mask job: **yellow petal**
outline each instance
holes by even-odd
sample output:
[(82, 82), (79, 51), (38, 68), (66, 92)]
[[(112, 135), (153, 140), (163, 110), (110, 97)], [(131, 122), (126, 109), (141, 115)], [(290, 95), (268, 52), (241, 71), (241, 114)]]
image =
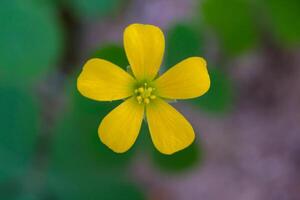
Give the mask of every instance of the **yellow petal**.
[(165, 42), (163, 33), (158, 27), (151, 25), (136, 24), (132, 24), (127, 27), (124, 32), (124, 46), (126, 53), (128, 59), (133, 72), (135, 76), (138, 80), (152, 80), (156, 75), (161, 65), (165, 46)]
[(152, 101), (147, 105), (146, 110), (147, 119), (149, 126), (151, 137), (154, 144), (157, 149), (162, 153), (167, 154), (171, 154), (183, 149), (189, 146), (193, 142), (195, 135), (192, 127), (188, 121), (174, 108), (170, 105), (161, 99), (157, 99)]
[(128, 97), (132, 95), (134, 80), (129, 74), (119, 67), (112, 63), (108, 61), (100, 59), (95, 58), (88, 61), (84, 66), (82, 71), (77, 80), (77, 87), (82, 95), (95, 100), (103, 101), (107, 101), (116, 100)]
[(143, 119), (144, 111), (144, 106), (137, 103), (136, 99), (130, 98), (121, 104), (116, 108), (109, 113), (102, 121), (100, 125), (98, 130), (98, 134), (102, 142), (114, 151), (118, 153), (122, 153), (128, 150), (134, 143), (138, 135), (141, 125)]
[(155, 84), (157, 88), (157, 92), (159, 96), (170, 99), (181, 99), (194, 98), (202, 95), (207, 92), (210, 86), (210, 80), (208, 72), (206, 66), (205, 60), (199, 57), (190, 57), (180, 62), (170, 69), (156, 80)]

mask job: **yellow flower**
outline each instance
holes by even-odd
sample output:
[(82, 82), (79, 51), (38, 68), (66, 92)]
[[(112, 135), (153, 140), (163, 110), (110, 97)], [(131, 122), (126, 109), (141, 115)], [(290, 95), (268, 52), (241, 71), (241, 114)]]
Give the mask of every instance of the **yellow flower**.
[(158, 27), (151, 25), (135, 24), (131, 24), (124, 30), (124, 46), (133, 74), (133, 76), (114, 64), (108, 61), (96, 58), (89, 60), (84, 66), (82, 71), (77, 80), (77, 87), (82, 95), (91, 99), (101, 101), (109, 101), (123, 99), (126, 100), (109, 113), (102, 121), (98, 129), (98, 134), (102, 142), (114, 151), (119, 153), (126, 152), (134, 143), (139, 133), (145, 113), (153, 143), (160, 152), (166, 154), (172, 154), (189, 146), (194, 140), (195, 136), (193, 128), (187, 120), (175, 109), (164, 100), (169, 99), (185, 99), (194, 98), (202, 95), (210, 88), (210, 80), (204, 59), (199, 57), (191, 57), (184, 60), (177, 64), (158, 78), (157, 75), (162, 61), (165, 45), (164, 35)]

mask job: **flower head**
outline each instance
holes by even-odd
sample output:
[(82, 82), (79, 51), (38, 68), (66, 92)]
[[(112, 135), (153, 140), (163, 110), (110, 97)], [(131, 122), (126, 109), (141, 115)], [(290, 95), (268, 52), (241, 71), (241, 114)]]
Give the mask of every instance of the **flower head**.
[(102, 121), (98, 129), (98, 133), (101, 141), (111, 149), (116, 152), (121, 153), (127, 151), (134, 143), (139, 133), (144, 115), (148, 123), (151, 137), (156, 148), (162, 153), (167, 154), (171, 154), (183, 149), (190, 145), (194, 140), (195, 136), (193, 128), (187, 120), (175, 109), (164, 100), (169, 99), (185, 99), (194, 98), (202, 95), (210, 88), (210, 79), (207, 70), (205, 60), (199, 57), (191, 57), (182, 61), (171, 68), (161, 76), (157, 77), (160, 66), (162, 62), (165, 44), (163, 32), (157, 27), (152, 25), (132, 24), (127, 27), (124, 32), (124, 47), (132, 70), (133, 76), (111, 62), (101, 59), (95, 58), (88, 61), (84, 66), (82, 71), (77, 80), (77, 87), (82, 95), (94, 100), (103, 101), (109, 101), (123, 99), (125, 101), (109, 113)]

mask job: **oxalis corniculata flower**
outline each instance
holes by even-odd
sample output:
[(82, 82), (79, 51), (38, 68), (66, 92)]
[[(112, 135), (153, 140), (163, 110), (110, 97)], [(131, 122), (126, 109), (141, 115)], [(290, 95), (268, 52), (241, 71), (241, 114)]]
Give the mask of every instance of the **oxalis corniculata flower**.
[(102, 142), (115, 152), (119, 153), (126, 152), (134, 143), (138, 135), (145, 115), (149, 128), (152, 140), (156, 148), (163, 154), (172, 154), (187, 147), (194, 141), (195, 135), (193, 128), (190, 124), (179, 112), (166, 102), (166, 100), (188, 99), (198, 97), (204, 94), (210, 88), (210, 80), (205, 61), (202, 57), (190, 57), (180, 62), (171, 68), (161, 76), (157, 76), (163, 57), (165, 45), (164, 35), (158, 27), (151, 25), (135, 24), (131, 24), (124, 30), (124, 46), (129, 63), (132, 71), (132, 75), (110, 62), (102, 59), (94, 58), (89, 60), (84, 66), (82, 71), (77, 80), (77, 87), (81, 94), (88, 98), (99, 101), (110, 101), (124, 99), (124, 102), (109, 113), (102, 121), (98, 129), (98, 134)]

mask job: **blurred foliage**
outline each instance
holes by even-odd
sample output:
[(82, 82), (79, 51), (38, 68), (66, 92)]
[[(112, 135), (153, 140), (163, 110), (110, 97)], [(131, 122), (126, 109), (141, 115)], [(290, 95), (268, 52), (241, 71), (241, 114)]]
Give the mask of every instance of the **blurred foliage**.
[[(51, 158), (48, 186), (54, 195), (59, 199), (130, 199), (144, 199), (142, 194), (135, 185), (127, 181), (127, 174), (123, 172), (126, 171), (134, 150), (134, 148), (123, 154), (119, 154), (115, 153), (100, 142), (98, 135), (98, 127), (101, 120), (113, 109), (120, 103), (120, 101), (108, 102), (100, 102), (88, 99), (82, 96), (77, 90), (74, 77), (67, 89), (69, 97), (69, 107), (67, 112), (62, 117), (57, 127), (53, 150)], [(111, 45), (103, 48), (95, 53), (93, 57), (103, 58), (122, 66), (128, 65), (122, 59), (124, 53), (119, 46)], [(113, 57), (118, 59), (112, 59)]]
[(178, 172), (187, 170), (193, 167), (197, 164), (201, 164), (201, 162), (203, 158), (203, 149), (200, 148), (200, 145), (194, 142), (189, 147), (170, 156), (171, 155), (166, 155), (162, 154), (156, 150), (153, 151), (153, 157), (155, 162), (157, 166), (164, 170), (168, 172)]
[(40, 2), (32, 0), (2, 0), (0, 3), (0, 25), (1, 29), (0, 34), (0, 79), (11, 83), (23, 85), (29, 81), (36, 80), (40, 75), (44, 73), (56, 64), (62, 52), (62, 31), (57, 16), (55, 8), (50, 1), (46, 1)]
[(201, 5), (201, 13), (203, 16), (204, 20), (216, 33), (220, 41), (222, 46), (226, 52), (232, 55), (236, 55), (242, 53), (246, 50), (258, 45), (258, 42), (262, 42), (263, 34), (271, 35), (277, 42), (284, 46), (294, 46), (299, 44), (300, 40), (300, 21), (295, 19), (300, 19), (300, 1), (296, 0), (288, 0), (284, 1), (280, 0), (252, 1), (246, 0), (205, 0)]
[(92, 58), (97, 57), (95, 58), (100, 58), (108, 60), (113, 63), (122, 68), (126, 70), (126, 67), (129, 66), (125, 51), (122, 47), (114, 44), (109, 44), (111, 45), (106, 45), (102, 48), (97, 50), (93, 53)]
[(218, 68), (209, 68), (209, 73), (211, 81), (211, 85), (210, 88), (207, 93), (200, 97), (195, 99), (191, 100), (194, 104), (207, 111), (217, 113), (225, 113), (229, 111), (230, 111), (233, 106), (234, 100), (234, 89), (233, 84), (231, 80), (225, 72)]
[(124, 154), (116, 154), (100, 142), (97, 132), (98, 126), (100, 122), (106, 114), (116, 106), (120, 102), (109, 103), (105, 103), (89, 100), (79, 94), (74, 86), (77, 84), (72, 83), (71, 94), (71, 107), (61, 121), (57, 129), (52, 158), (50, 165), (49, 186), (60, 199), (143, 199), (142, 196), (135, 186), (125, 181), (126, 175), (125, 171), (132, 155), (133, 149)]
[[(166, 66), (169, 68), (184, 59), (193, 56), (201, 56), (203, 53), (203, 43), (201, 46), (201, 35), (195, 30), (189, 26), (184, 24), (178, 24), (171, 28), (167, 33), (166, 41), (167, 45), (166, 52)], [(227, 74), (223, 72), (218, 68), (212, 68), (208, 61), (208, 70), (210, 75), (211, 81), (211, 86), (209, 90), (205, 95), (198, 98), (191, 100), (186, 101), (191, 102), (203, 109), (209, 112), (220, 113), (224, 112), (229, 110), (233, 103), (233, 85)]]
[(49, 181), (47, 186), (51, 192), (50, 199), (56, 199), (60, 200), (71, 199), (77, 200), (88, 199), (115, 200), (115, 199), (126, 200), (140, 200), (145, 199), (143, 195), (137, 187), (133, 184), (124, 180), (122, 177), (109, 173), (108, 174), (104, 171), (98, 170), (97, 172), (93, 171), (89, 173), (82, 173), (77, 175), (75, 174), (69, 177), (64, 174), (60, 174), (56, 176), (51, 175), (51, 180)]
[(0, 119), (0, 125), (1, 129), (0, 136), (0, 183), (5, 181), (9, 178), (18, 178), (18, 176), (23, 176), (29, 166), (31, 160), (35, 145), (38, 128), (39, 118), (39, 114), (37, 104), (31, 95), (27, 92), (11, 87), (3, 87), (3, 84), (0, 88), (0, 108), (1, 112)]
[(178, 24), (174, 26), (169, 30), (168, 31), (166, 37), (166, 49), (165, 64), (167, 68), (169, 68), (173, 66), (179, 62), (189, 57), (194, 56), (198, 56), (202, 54), (203, 54), (203, 47), (199, 45), (202, 43), (202, 35), (194, 30), (191, 26), (183, 24)]
[(256, 25), (252, 16), (251, 2), (247, 0), (205, 0), (201, 6), (203, 16), (205, 22), (211, 26), (216, 32), (224, 49), (230, 54), (237, 54), (242, 52), (256, 45), (259, 38)]
[[(90, 171), (94, 169), (109, 168), (111, 169), (116, 168), (123, 168), (125, 164), (129, 162), (132, 150), (124, 154), (116, 154), (99, 141), (98, 133), (98, 127), (100, 122), (111, 110), (117, 106), (120, 102), (101, 102), (90, 100), (80, 95), (76, 88), (75, 89), (76, 83), (72, 82), (71, 86), (68, 93), (71, 98), (69, 102), (71, 106), (61, 120), (57, 130), (57, 134), (54, 151), (54, 155), (56, 162), (63, 167), (70, 172), (75, 167)], [(76, 154), (73, 154), (75, 150)]]
[(101, 17), (111, 13), (117, 9), (121, 4), (123, 0), (63, 0), (63, 4), (64, 3), (73, 11), (75, 15), (81, 18), (89, 18), (89, 19)]
[(264, 9), (263, 10), (267, 13), (269, 24), (270, 22), (270, 27), (274, 32), (276, 38), (282, 45), (289, 46), (295, 44), (299, 45), (300, 41), (300, 0), (288, 0), (284, 1), (280, 0), (267, 0), (265, 1), (258, 1)]
[[(82, 165), (82, 169), (86, 169), (86, 167), (91, 167), (92, 169), (97, 168), (99, 169), (103, 167), (110, 168), (123, 168), (125, 163), (129, 161), (130, 152), (123, 154), (116, 154), (100, 142), (97, 132), (100, 121), (122, 101), (104, 102), (94, 101), (82, 96), (78, 91), (76, 87), (76, 78), (73, 78), (67, 89), (69, 98), (69, 109), (61, 120), (57, 130), (58, 134), (57, 140), (55, 143), (55, 150), (54, 155), (59, 159), (63, 159), (57, 163), (65, 163), (68, 165)], [(92, 57), (96, 57), (108, 60), (122, 66), (126, 65), (127, 60), (123, 61), (124, 53), (119, 46), (113, 45), (109, 45), (95, 52)], [(86, 162), (94, 162), (90, 165), (86, 166)], [(77, 154), (73, 154), (75, 148), (80, 148), (76, 150)], [(78, 156), (82, 157), (82, 159), (78, 160)], [(84, 158), (86, 161), (82, 162)], [(69, 159), (68, 163), (65, 162)]]

